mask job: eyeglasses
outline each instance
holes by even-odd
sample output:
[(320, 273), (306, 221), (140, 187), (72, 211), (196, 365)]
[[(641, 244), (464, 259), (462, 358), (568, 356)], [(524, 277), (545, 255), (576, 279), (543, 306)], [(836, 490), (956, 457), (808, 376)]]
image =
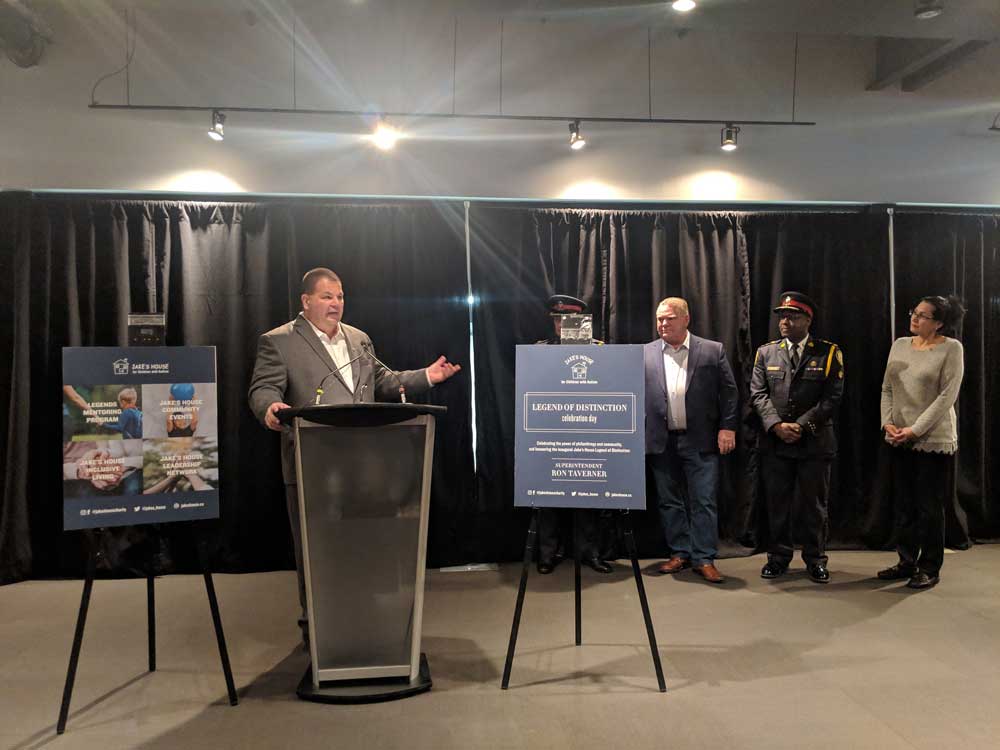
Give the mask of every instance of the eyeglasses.
[(929, 315), (924, 313), (919, 312), (911, 308), (908, 313), (911, 318), (916, 318), (930, 321), (934, 320), (933, 315)]

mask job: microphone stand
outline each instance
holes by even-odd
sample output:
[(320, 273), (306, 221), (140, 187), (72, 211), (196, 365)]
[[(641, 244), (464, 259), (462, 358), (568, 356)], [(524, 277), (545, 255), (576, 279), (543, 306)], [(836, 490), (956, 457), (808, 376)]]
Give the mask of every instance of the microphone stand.
[(344, 369), (360, 359), (366, 352), (363, 351), (362, 353), (340, 366), (332, 370), (321, 380), (316, 389), (316, 396), (314, 405), (320, 405), (321, 398), (324, 392), (322, 387), (328, 378)]
[(402, 404), (407, 404), (405, 388), (397, 372), (388, 366), (375, 356), (374, 352), (372, 351), (370, 342), (366, 342), (362, 344), (362, 348), (371, 358), (375, 362), (394, 377), (399, 387), (399, 392)]

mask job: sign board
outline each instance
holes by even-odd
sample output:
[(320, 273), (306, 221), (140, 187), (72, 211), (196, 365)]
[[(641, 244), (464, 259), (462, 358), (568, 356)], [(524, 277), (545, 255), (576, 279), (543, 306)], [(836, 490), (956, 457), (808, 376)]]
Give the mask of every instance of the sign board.
[(642, 347), (638, 345), (522, 345), (517, 347), (516, 369), (515, 506), (626, 509), (645, 509), (644, 376)]
[(64, 347), (62, 399), (64, 530), (214, 518), (219, 514), (219, 459), (215, 347)]

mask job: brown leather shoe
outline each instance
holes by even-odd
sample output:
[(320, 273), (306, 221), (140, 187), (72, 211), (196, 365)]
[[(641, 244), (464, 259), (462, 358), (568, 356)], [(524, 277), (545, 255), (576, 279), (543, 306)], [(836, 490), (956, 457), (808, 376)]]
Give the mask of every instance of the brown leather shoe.
[(672, 557), (672, 558), (660, 564), (656, 569), (659, 574), (673, 574), (678, 572), (683, 569), (690, 567), (690, 560), (679, 557)]
[(719, 584), (724, 583), (726, 579), (720, 572), (713, 563), (707, 563), (693, 568), (694, 572), (703, 577), (708, 583)]

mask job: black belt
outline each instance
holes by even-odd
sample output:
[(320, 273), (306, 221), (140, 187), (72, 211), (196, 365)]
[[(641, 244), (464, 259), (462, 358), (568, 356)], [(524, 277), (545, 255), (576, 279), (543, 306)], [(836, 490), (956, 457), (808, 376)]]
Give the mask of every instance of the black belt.
[(673, 435), (682, 435), (686, 434), (686, 429), (675, 429), (677, 430), (668, 429), (668, 434)]

